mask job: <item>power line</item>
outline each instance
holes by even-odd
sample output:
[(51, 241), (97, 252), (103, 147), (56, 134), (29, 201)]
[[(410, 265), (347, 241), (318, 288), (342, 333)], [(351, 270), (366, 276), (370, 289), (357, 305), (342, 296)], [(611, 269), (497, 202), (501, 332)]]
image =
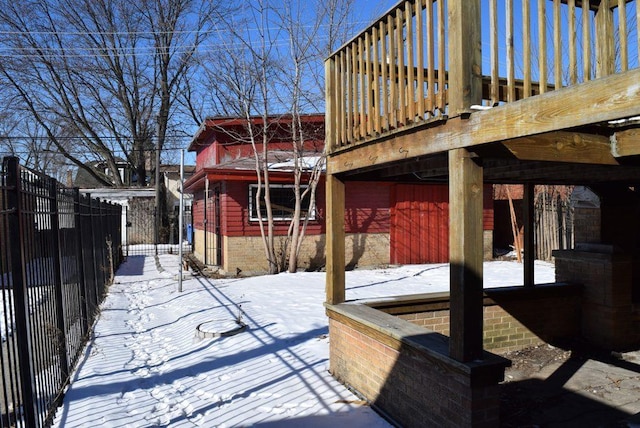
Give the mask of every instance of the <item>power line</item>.
[[(90, 36), (101, 35), (114, 36), (118, 35), (123, 36), (157, 35), (178, 34), (208, 35), (218, 33), (226, 36), (229, 30), (223, 29), (213, 29), (204, 31), (184, 30), (169, 30), (163, 31), (157, 30), (135, 31), (61, 31), (57, 30), (41, 31), (6, 31), (0, 30), (0, 36), (5, 35), (11, 36), (28, 34), (32, 35), (71, 36)], [(282, 27), (276, 26), (277, 27), (255, 28), (247, 28), (243, 31), (250, 33), (255, 32), (270, 32), (282, 30)], [(351, 21), (344, 24), (349, 26), (358, 25), (368, 25), (370, 21)], [(316, 25), (298, 25), (297, 28), (314, 28)], [(320, 24), (316, 27), (321, 28), (330, 27), (330, 24)]]
[[(19, 140), (50, 140), (54, 138), (60, 140), (86, 140), (90, 138), (81, 136), (55, 136), (52, 138), (45, 136), (4, 135), (0, 135), (0, 140), (18, 139)], [(135, 138), (131, 136), (97, 136), (96, 139), (113, 140), (132, 140)], [(179, 135), (166, 135), (164, 139), (191, 139), (193, 136), (185, 135)]]

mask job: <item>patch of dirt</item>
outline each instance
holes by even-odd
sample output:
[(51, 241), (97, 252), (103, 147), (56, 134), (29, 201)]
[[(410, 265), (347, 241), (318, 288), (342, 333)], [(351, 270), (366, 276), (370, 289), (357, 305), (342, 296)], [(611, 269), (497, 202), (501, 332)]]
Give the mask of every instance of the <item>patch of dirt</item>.
[(183, 261), (187, 270), (191, 270), (194, 275), (199, 275), (215, 279), (220, 278), (224, 278), (225, 276), (220, 274), (219, 269), (209, 267), (204, 264), (197, 258), (192, 254), (188, 254), (183, 257)]
[(566, 361), (571, 357), (571, 351), (545, 344), (539, 346), (535, 346), (516, 351), (506, 353), (502, 355), (511, 360), (512, 365), (505, 370), (505, 382), (508, 382), (525, 378), (529, 378), (544, 370), (548, 366), (557, 364), (561, 364)]
[[(623, 402), (607, 401), (602, 399), (602, 393), (597, 400), (594, 395), (601, 385), (592, 385), (594, 370), (590, 364), (592, 360), (598, 363), (597, 373), (608, 370), (603, 365), (621, 368), (627, 367), (631, 372), (630, 376), (634, 380), (633, 372), (639, 373), (636, 365), (637, 353), (618, 353), (592, 347), (582, 341), (573, 341), (560, 347), (545, 344), (503, 354), (513, 364), (505, 370), (505, 378), (500, 387), (500, 426), (505, 428), (526, 427), (551, 427), (555, 428), (580, 427), (599, 427), (616, 428), (632, 426), (627, 423), (629, 415), (617, 407), (636, 398), (619, 393), (620, 387), (613, 382), (612, 388), (616, 391), (607, 395), (608, 400), (623, 397)], [(572, 387), (567, 387), (567, 382), (582, 376), (583, 380)]]

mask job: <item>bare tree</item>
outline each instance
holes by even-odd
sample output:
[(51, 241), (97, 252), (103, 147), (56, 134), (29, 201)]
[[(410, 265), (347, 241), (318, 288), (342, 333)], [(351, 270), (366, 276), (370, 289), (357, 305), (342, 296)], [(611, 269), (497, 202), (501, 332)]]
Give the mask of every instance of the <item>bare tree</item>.
[[(343, 30), (351, 11), (352, 0), (333, 0), (326, 2), (316, 2), (316, 10), (309, 10), (308, 3), (297, 0), (287, 0), (276, 3), (261, 0), (247, 5), (241, 22), (229, 21), (227, 30), (229, 36), (224, 55), (216, 59), (216, 74), (208, 76), (206, 84), (210, 89), (217, 113), (242, 117), (246, 120), (245, 133), (254, 153), (257, 187), (254, 204), (258, 213), (267, 213), (264, 220), (261, 214), (257, 217), (270, 274), (287, 269), (292, 272), (298, 269), (298, 261), (310, 216), (315, 212), (315, 192), (324, 167), (324, 153), (308, 154), (308, 130), (303, 121), (304, 114), (321, 111), (323, 107), (324, 59), (337, 44), (343, 42), (347, 35)], [(270, 175), (274, 154), (270, 147), (270, 138), (276, 126), (287, 127), (290, 144), (288, 159), (292, 173), (294, 207), (286, 236), (276, 236), (271, 198)], [(191, 99), (184, 103), (195, 110)]]
[[(137, 173), (139, 184), (144, 185), (154, 149), (162, 150), (171, 121), (173, 105), (192, 63), (193, 53), (210, 33), (207, 23), (218, 3), (205, 0), (147, 0), (139, 2), (124, 0), (37, 0), (26, 2), (0, 0), (0, 44), (6, 53), (0, 64), (0, 77), (6, 82), (9, 95), (18, 102), (12, 107), (21, 111), (24, 118), (38, 123), (55, 149), (76, 166), (87, 171), (94, 179), (105, 185), (123, 186), (117, 163), (124, 159)], [(98, 161), (103, 162), (109, 171), (110, 180), (92, 166)]]

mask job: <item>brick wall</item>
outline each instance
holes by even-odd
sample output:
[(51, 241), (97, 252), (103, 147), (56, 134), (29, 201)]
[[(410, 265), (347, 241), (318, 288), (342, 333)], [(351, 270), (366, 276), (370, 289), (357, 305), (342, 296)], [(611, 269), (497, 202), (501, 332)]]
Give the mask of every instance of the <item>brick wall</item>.
[[(200, 229), (194, 229), (193, 234), (194, 244), (193, 251), (195, 256), (204, 263), (208, 265), (212, 265), (215, 263), (216, 239), (215, 234), (210, 232), (206, 232)], [(206, 235), (206, 247), (207, 245), (206, 254), (206, 261), (205, 258), (205, 233)]]
[[(580, 301), (581, 287), (561, 284), (536, 286), (532, 288), (512, 287), (485, 290), (487, 296), (484, 300), (483, 348), (498, 353), (522, 349), (529, 346), (545, 343), (556, 343), (566, 338), (580, 334)], [(371, 306), (395, 315), (416, 325), (424, 327), (447, 336), (449, 335), (449, 293), (439, 293), (434, 296), (424, 295), (416, 297), (406, 296), (383, 303), (372, 302)]]
[(633, 302), (633, 278), (634, 266), (633, 257), (626, 254), (615, 253), (613, 247), (604, 245), (579, 246), (591, 251), (570, 250), (554, 251), (556, 267), (556, 279), (563, 281), (580, 281), (584, 286), (584, 298), (582, 304), (582, 334), (594, 344), (611, 350), (624, 350), (640, 346), (640, 324), (637, 309)]
[[(507, 361), (486, 352), (483, 362), (461, 363), (448, 357), (448, 339), (389, 315), (381, 314), (389, 318), (382, 319), (379, 314), (367, 314), (354, 307), (359, 316), (334, 314), (333, 309), (349, 311), (349, 305), (339, 305), (340, 309), (328, 307), (330, 339), (330, 371), (337, 379), (353, 388), (372, 402), (373, 406), (382, 410), (402, 427), (425, 427), (429, 426), (450, 427), (470, 426), (477, 427), (491, 427), (499, 425), (499, 410), (500, 400), (498, 383), (502, 380)], [(369, 311), (380, 312), (368, 307)]]
[(596, 243), (601, 242), (601, 214), (599, 208), (589, 207), (576, 207), (574, 210), (574, 227), (575, 243)]
[[(235, 273), (238, 268), (247, 273), (264, 273), (268, 269), (261, 237), (228, 237), (224, 236), (223, 241), (223, 251), (224, 257), (222, 269), (226, 272)], [(389, 264), (389, 233), (368, 234), (360, 233), (358, 234), (347, 234), (345, 241), (345, 264), (350, 268), (357, 266), (383, 266)], [(299, 269), (317, 269), (323, 267), (325, 263), (325, 234), (305, 236), (299, 262)], [(276, 237), (276, 242), (280, 241), (285, 237)], [(275, 244), (277, 249), (279, 244)]]

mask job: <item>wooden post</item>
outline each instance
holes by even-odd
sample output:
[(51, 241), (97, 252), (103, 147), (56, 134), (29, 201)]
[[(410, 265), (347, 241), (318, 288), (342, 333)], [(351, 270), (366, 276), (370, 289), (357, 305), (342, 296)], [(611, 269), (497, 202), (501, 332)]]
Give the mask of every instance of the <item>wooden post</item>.
[(327, 153), (331, 153), (338, 144), (337, 125), (336, 127), (337, 117), (337, 105), (336, 88), (335, 73), (336, 67), (334, 58), (330, 58), (325, 61), (325, 125), (326, 139)]
[[(481, 104), (482, 100), (481, 33), (480, 0), (450, 0), (448, 4), (449, 28), (449, 80), (448, 84), (449, 116), (456, 116), (470, 112), (471, 105)], [(442, 64), (439, 64), (440, 72), (444, 72)]]
[(596, 77), (598, 78), (607, 76), (615, 72), (615, 58), (614, 37), (613, 12), (610, 6), (610, 0), (601, 0), (600, 4), (597, 10), (595, 18), (596, 36)]
[(449, 206), (450, 228), (450, 356), (459, 361), (466, 362), (481, 358), (483, 349), (483, 170), (472, 160), (472, 154), (465, 149), (449, 150)]
[(531, 287), (535, 285), (534, 278), (534, 263), (536, 256), (534, 245), (534, 235), (535, 231), (534, 216), (534, 184), (526, 183), (524, 187), (523, 216), (524, 224), (524, 277), (523, 281), (525, 287)]
[(327, 174), (326, 179), (326, 302), (329, 304), (337, 304), (345, 301), (345, 229), (344, 225), (345, 207), (345, 188), (344, 183), (335, 176), (331, 174)]

